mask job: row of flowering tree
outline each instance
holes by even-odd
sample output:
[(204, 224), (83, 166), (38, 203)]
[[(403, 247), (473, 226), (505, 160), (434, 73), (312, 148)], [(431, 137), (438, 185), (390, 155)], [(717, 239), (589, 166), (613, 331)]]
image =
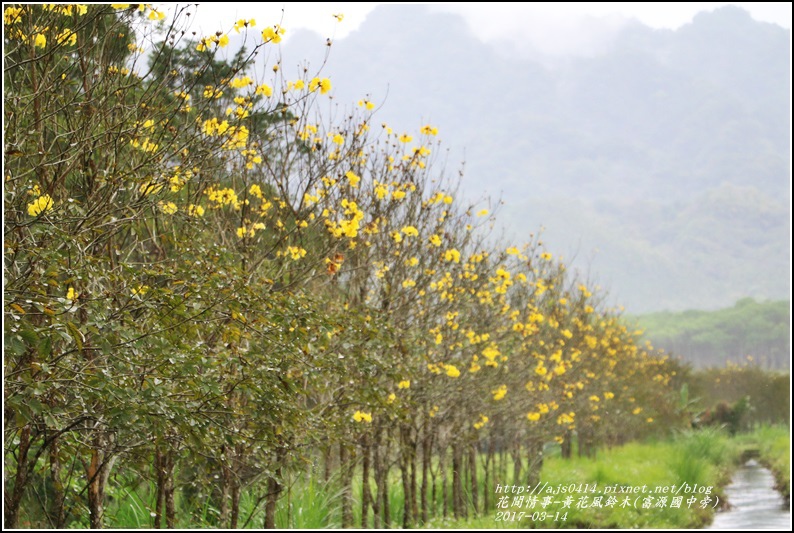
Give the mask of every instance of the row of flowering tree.
[[(186, 8), (166, 22), (164, 12), (146, 4), (83, 5), (12, 5), (4, 9), (4, 494), (5, 526), (102, 527), (108, 497), (147, 484), (152, 526), (191, 524), (178, 503), (198, 500), (217, 511), (213, 524), (235, 528), (257, 522), (272, 528), (289, 473), (309, 471), (337, 480), (341, 526), (353, 526), (354, 504), (362, 525), (389, 526), (395, 513), (387, 493), (397, 479), (404, 495), (400, 516), (405, 527), (423, 523), (437, 513), (463, 516), (493, 508), (492, 487), (499, 482), (537, 479), (545, 445), (556, 440), (568, 454), (575, 436), (580, 453), (591, 453), (599, 442), (619, 442), (678, 420), (670, 393), (677, 374), (673, 364), (640, 344), (634, 332), (533, 236), (522, 246), (502, 244), (489, 231), (494, 219), (485, 201), (466, 203), (457, 195), (458, 176), (439, 171), (437, 128), (427, 124), (412, 132), (397, 132), (373, 120), (374, 102), (333, 103), (330, 79), (305, 67), (292, 74), (280, 63), (277, 46), (285, 29), (243, 18), (226, 32), (194, 37), (186, 26)], [(224, 51), (236, 33), (255, 43), (229, 58)], [(241, 498), (256, 500), (242, 517)]]

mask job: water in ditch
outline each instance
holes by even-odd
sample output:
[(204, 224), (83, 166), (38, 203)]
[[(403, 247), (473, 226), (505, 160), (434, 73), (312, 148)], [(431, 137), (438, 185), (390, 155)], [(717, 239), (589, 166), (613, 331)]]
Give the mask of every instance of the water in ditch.
[(726, 497), (731, 506), (729, 510), (716, 514), (710, 529), (777, 529), (786, 530), (791, 528), (792, 518), (790, 509), (784, 507), (784, 500), (781, 494), (774, 489), (774, 479), (772, 473), (754, 460), (749, 460), (745, 465), (737, 470), (733, 477), (731, 484), (727, 486), (725, 491)]

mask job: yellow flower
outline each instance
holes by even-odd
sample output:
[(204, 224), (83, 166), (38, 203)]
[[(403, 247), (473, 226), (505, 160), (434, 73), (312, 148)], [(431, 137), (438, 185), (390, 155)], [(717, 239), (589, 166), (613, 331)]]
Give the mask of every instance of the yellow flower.
[(142, 296), (145, 295), (148, 291), (150, 287), (146, 285), (141, 285), (136, 288), (132, 288), (130, 292), (134, 295)]
[(401, 231), (406, 237), (417, 236), (418, 236), (419, 232), (418, 231), (415, 227), (411, 226), (404, 226)]
[(641, 407), (637, 407), (631, 412), (635, 415), (637, 415), (641, 413), (642, 412), (642, 408)]
[(499, 388), (492, 390), (493, 398), (496, 401), (502, 400), (505, 396), (507, 392), (507, 386), (502, 384)]
[(387, 398), (387, 403), (391, 404), (392, 403), (396, 400), (396, 394), (392, 393), (391, 392)]
[(447, 376), (454, 378), (456, 378), (460, 376), (460, 371), (453, 365), (446, 365), (446, 372)]
[(530, 421), (538, 421), (540, 418), (540, 414), (536, 412), (531, 412), (527, 414), (527, 419)]
[(399, 141), (403, 143), (407, 143), (412, 141), (412, 137), (407, 134), (408, 133), (404, 133), (399, 137)]
[(551, 254), (547, 252), (543, 252), (540, 257), (545, 260), (548, 261), (552, 259), (552, 254)]
[(282, 36), (286, 31), (278, 25), (266, 27), (261, 33), (263, 40), (276, 44), (280, 43), (282, 39)]
[(427, 135), (434, 135), (434, 136), (438, 134), (438, 129), (429, 125), (424, 125), (420, 130), (421, 133)]
[(35, 217), (39, 215), (52, 209), (54, 204), (52, 198), (46, 194), (39, 197), (27, 206), (27, 211), (29, 215)]
[(235, 77), (230, 83), (231, 88), (242, 88), (255, 83), (249, 76), (244, 76), (242, 77)]
[(272, 96), (273, 92), (273, 90), (269, 85), (265, 84), (259, 84), (256, 89), (255, 94), (259, 95), (263, 95), (267, 97), (268, 97)]
[(344, 14), (338, 13), (340, 14), (335, 14), (331, 15), (339, 22), (342, 22), (344, 18)]
[(454, 249), (450, 249), (445, 252), (445, 260), (448, 262), (452, 262), (459, 263), (460, 261), (460, 253), (458, 250)]
[(187, 211), (189, 216), (198, 217), (203, 217), (205, 211), (203, 207), (199, 205), (196, 205), (190, 204)]
[(370, 413), (368, 413), (360, 411), (356, 411), (353, 416), (353, 419), (357, 422), (362, 422), (371, 423), (372, 421), (372, 417)]
[(333, 142), (338, 145), (343, 145), (345, 141), (344, 136), (343, 136), (339, 133), (338, 133), (333, 136), (332, 141)]
[(66, 299), (73, 301), (77, 299), (79, 295), (74, 289), (73, 287), (69, 287), (67, 291)]
[(254, 27), (256, 24), (255, 19), (251, 19), (247, 21), (243, 19), (239, 19), (234, 25), (234, 29), (238, 34), (242, 28)]
[(441, 244), (441, 237), (435, 234), (428, 238), (430, 244), (434, 246), (439, 247)]
[(489, 214), (489, 210), (485, 209), (482, 210), (477, 213), (478, 218), (479, 217), (482, 217), (487, 215)]
[(411, 384), (410, 380), (401, 380), (403, 381), (399, 382), (398, 387), (400, 389), (406, 389), (410, 388), (410, 384)]
[(45, 48), (46, 46), (47, 41), (46, 36), (40, 33), (34, 36), (34, 46), (40, 48)]
[(325, 94), (329, 92), (332, 88), (331, 81), (327, 78), (322, 79), (315, 77), (310, 82), (309, 86), (309, 90), (312, 92), (316, 91), (319, 87), (321, 94)]
[(298, 260), (306, 256), (307, 252), (306, 250), (300, 247), (288, 246), (288, 252), (293, 260)]
[(69, 29), (65, 29), (60, 32), (56, 38), (57, 44), (64, 44), (70, 46), (75, 45), (77, 40), (77, 34)]
[(357, 187), (359, 183), (361, 178), (351, 171), (348, 171), (345, 175), (348, 179), (351, 186), (352, 187)]
[(159, 208), (166, 214), (171, 215), (175, 214), (179, 210), (174, 202), (162, 202), (162, 201), (158, 203)]
[(614, 398), (614, 393), (610, 392), (605, 392), (604, 394), (604, 398), (606, 399), (610, 399)]

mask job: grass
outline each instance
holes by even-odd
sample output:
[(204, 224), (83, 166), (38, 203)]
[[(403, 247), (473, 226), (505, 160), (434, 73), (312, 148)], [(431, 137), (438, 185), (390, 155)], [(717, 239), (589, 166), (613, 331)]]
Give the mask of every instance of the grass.
[(742, 447), (747, 450), (757, 451), (760, 457), (760, 462), (772, 471), (776, 481), (776, 489), (780, 491), (786, 499), (790, 499), (790, 428), (778, 425), (773, 426), (766, 425), (755, 428), (753, 432), (737, 437)]
[[(749, 436), (730, 439), (722, 432), (711, 430), (684, 432), (672, 440), (629, 444), (599, 452), (597, 458), (560, 458), (558, 446), (547, 449), (540, 479), (550, 487), (595, 484), (604, 504), (608, 496), (604, 491), (611, 490), (622, 502), (621, 487), (645, 487), (648, 492), (658, 487), (680, 486), (684, 481), (690, 487), (714, 487), (710, 497), (719, 496), (743, 450), (752, 447), (760, 449), (763, 460), (777, 472), (785, 473), (785, 482), (788, 487), (789, 439), (787, 428), (761, 428)], [(577, 508), (577, 502), (586, 494), (590, 503), (597, 494), (573, 492), (570, 508), (562, 509), (562, 495), (551, 496), (555, 503), (543, 509), (539, 500), (533, 509), (527, 508), (525, 499), (521, 508), (496, 508), (497, 497), (490, 488), (491, 508), (477, 517), (462, 519), (441, 516), (441, 501), (431, 503), (436, 515), (422, 527), (442, 529), (483, 528), (491, 529), (514, 528), (696, 528), (708, 524), (713, 514), (713, 509), (702, 510), (697, 504), (688, 509), (685, 500), (680, 508), (641, 508), (613, 506), (597, 508)], [(276, 509), (276, 524), (278, 528), (312, 529), (341, 527), (339, 479), (333, 477), (326, 483), (319, 474), (298, 473), (289, 476)], [(131, 489), (116, 489), (107, 506), (106, 525), (115, 528), (147, 528), (152, 526), (150, 511), (153, 507), (154, 487), (142, 483)], [(209, 503), (209, 498), (198, 496), (189, 501), (177, 493), (177, 526), (181, 528), (218, 527), (218, 510)], [(393, 468), (388, 482), (392, 527), (401, 527), (404, 500), (399, 469)], [(246, 527), (260, 528), (264, 519), (264, 503), (258, 505), (253, 491), (245, 491), (241, 497), (240, 518), (241, 527), (252, 512), (256, 513)], [(566, 521), (533, 521), (529, 518), (513, 521), (496, 521), (497, 514), (506, 511), (526, 512), (526, 516), (545, 510), (550, 515), (567, 512)], [(357, 470), (353, 485), (353, 523), (356, 528), (361, 526), (361, 479)], [(481, 470), (478, 474), (480, 499), (484, 490), (484, 476)], [(506, 483), (511, 484), (512, 464), (509, 465)], [(440, 497), (441, 487), (438, 478), (436, 492)], [(698, 501), (706, 495), (700, 493)]]

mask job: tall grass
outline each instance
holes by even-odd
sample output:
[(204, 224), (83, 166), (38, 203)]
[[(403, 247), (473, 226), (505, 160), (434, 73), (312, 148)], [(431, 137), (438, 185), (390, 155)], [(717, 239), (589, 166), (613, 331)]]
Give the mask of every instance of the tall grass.
[[(729, 471), (741, 452), (740, 439), (728, 439), (724, 433), (714, 430), (687, 431), (668, 441), (637, 443), (600, 451), (596, 459), (575, 457), (563, 460), (557, 447), (547, 448), (540, 480), (552, 487), (571, 484), (596, 484), (602, 494), (605, 487), (646, 486), (651, 490), (658, 486), (681, 485), (718, 486), (727, 484)], [(497, 499), (493, 486), (485, 487), (482, 461), (478, 461), (478, 490), (480, 507), (485, 490), (489, 491), (489, 509), (481, 510), (480, 516), (458, 519), (452, 518), (452, 504), (448, 502), (449, 517), (442, 517), (441, 478), (436, 479), (436, 500), (432, 501), (432, 487), (428, 487), (429, 522), (416, 527), (451, 528), (547, 528), (566, 527), (637, 528), (697, 528), (708, 522), (713, 511), (682, 507), (678, 509), (662, 508), (641, 509), (614, 507), (576, 509), (574, 505), (567, 509), (567, 521), (534, 523), (527, 519), (514, 522), (496, 521)], [(276, 526), (283, 529), (320, 529), (341, 527), (342, 492), (339, 477), (333, 476), (326, 483), (320, 472), (290, 472), (285, 475), (284, 488), (276, 508)], [(155, 488), (151, 483), (143, 482), (126, 489), (116, 489), (107, 509), (108, 526), (118, 528), (147, 528), (152, 526)], [(218, 510), (206, 495), (189, 500), (180, 497), (177, 490), (177, 528), (218, 528)], [(788, 434), (786, 429), (769, 428), (757, 431), (754, 442), (763, 442), (762, 455), (788, 468)], [(264, 503), (261, 498), (262, 487), (255, 487), (243, 492), (240, 507), (240, 527), (260, 528), (264, 519)], [(399, 469), (392, 468), (387, 484), (392, 527), (402, 527), (404, 497)], [(361, 527), (362, 482), (360, 469), (355, 470), (352, 490), (354, 527)], [(512, 461), (500, 480), (501, 484), (523, 484), (527, 480), (512, 480)], [(447, 497), (451, 499), (451, 475), (447, 482)], [(534, 509), (510, 509), (530, 512), (544, 510), (539, 506)], [(371, 528), (373, 518), (370, 510), (366, 526)], [(464, 484), (466, 498), (470, 501), (468, 482)], [(547, 508), (551, 513), (561, 510), (558, 505)], [(421, 485), (421, 474), (417, 478), (418, 490)], [(572, 494), (577, 501), (582, 494)], [(720, 495), (717, 488), (711, 495)], [(372, 495), (377, 493), (371, 484)]]

